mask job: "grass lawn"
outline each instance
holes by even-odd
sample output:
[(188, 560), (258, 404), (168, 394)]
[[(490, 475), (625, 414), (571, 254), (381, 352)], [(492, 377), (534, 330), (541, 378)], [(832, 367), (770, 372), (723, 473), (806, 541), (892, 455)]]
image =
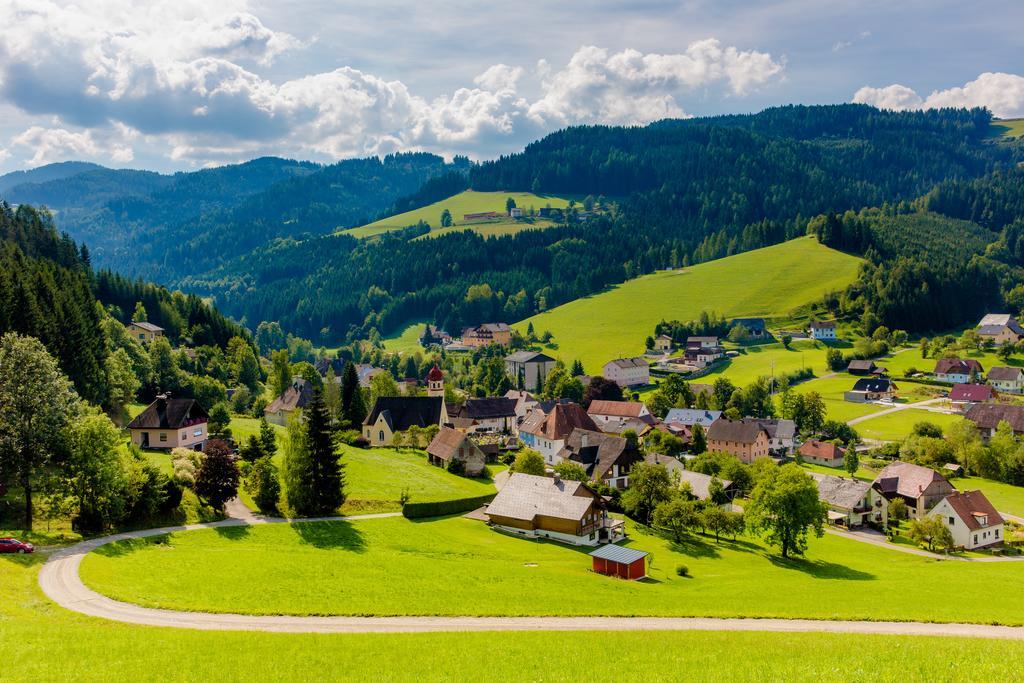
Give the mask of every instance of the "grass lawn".
[[(937, 359), (933, 358), (921, 358), (920, 351), (916, 348), (875, 361), (880, 365), (889, 369), (891, 376), (896, 377), (906, 374), (908, 369), (916, 369), (917, 371), (929, 373), (934, 369)], [(972, 351), (974, 352), (959, 352), (958, 357), (975, 359), (980, 362), (986, 373), (994, 366), (1001, 366), (1024, 367), (1024, 358), (1018, 355), (1012, 357), (1007, 361), (1000, 360), (994, 352)]]
[(858, 378), (846, 373), (839, 373), (832, 377), (822, 377), (797, 384), (792, 388), (795, 392), (804, 394), (815, 391), (820, 394), (826, 406), (827, 418), (845, 422), (855, 418), (879, 412), (885, 408), (872, 404), (864, 404), (848, 402), (844, 398), (844, 393), (852, 388)]
[(991, 124), (992, 129), (995, 134), (1011, 138), (1024, 136), (1024, 119), (1019, 118), (1017, 119), (995, 120)]
[(937, 413), (921, 409), (911, 408), (870, 419), (853, 425), (862, 438), (891, 441), (900, 441), (907, 437), (916, 423), (921, 422), (929, 422), (937, 425), (944, 429), (964, 418), (960, 415)]
[[(46, 600), (35, 583), (42, 556), (0, 557), (0, 644), (7, 670), (19, 680), (55, 681), (164, 680), (266, 680), (299, 681), (341, 679), (404, 681), (501, 680), (579, 681), (580, 664), (615, 642), (614, 679), (628, 681), (680, 679), (716, 681), (811, 680), (829, 681), (998, 680), (1006, 677), (1006, 664), (1024, 656), (1024, 643), (965, 639), (851, 635), (698, 632), (634, 633), (556, 632), (345, 635), (215, 632), (130, 626), (64, 611)], [(956, 652), (955, 657), (936, 656), (936, 652)]]
[[(674, 271), (663, 271), (632, 280), (598, 294), (576, 300), (518, 323), (514, 326), (523, 332), (531, 321), (538, 333), (549, 329), (554, 335), (552, 353), (568, 361), (580, 358), (589, 373), (599, 373), (604, 363), (613, 358), (641, 354), (644, 349), (644, 341), (660, 320), (694, 320), (704, 311), (712, 311), (729, 317), (742, 316), (780, 317), (830, 291), (842, 289), (855, 279), (859, 259), (820, 245), (812, 238), (799, 238), (786, 243), (752, 251)], [(799, 368), (799, 354), (795, 353), (791, 362)]]
[(1018, 516), (1024, 516), (1024, 487), (1014, 485), (978, 477), (971, 476), (952, 479), (951, 483), (959, 490), (963, 491), (974, 490), (982, 490), (999, 512), (1012, 514)]
[(761, 376), (771, 376), (774, 369), (775, 376), (810, 368), (818, 377), (830, 372), (827, 367), (825, 357), (828, 347), (822, 343), (802, 340), (792, 342), (790, 348), (786, 349), (781, 343), (762, 344), (731, 348), (740, 354), (717, 367), (703, 378), (694, 381), (699, 382), (712, 383), (717, 376), (725, 376), (738, 386), (745, 386)]
[[(785, 561), (753, 539), (720, 543), (694, 539), (679, 547), (633, 530), (632, 546), (651, 552), (650, 581), (628, 583), (593, 574), (585, 551), (501, 535), (478, 522), (457, 518), (415, 522), (399, 518), (197, 531), (106, 546), (84, 558), (81, 575), (89, 586), (112, 597), (154, 607), (263, 614), (636, 615), (800, 617), (827, 619), (879, 619), (1024, 623), (1024, 595), (1002, 588), (1024, 578), (1024, 565), (1013, 563), (965, 564), (921, 558), (830, 535), (812, 540), (807, 559)], [(677, 577), (675, 566), (686, 563), (693, 578)], [(236, 567), (246, 567), (246, 581), (238, 581)]]
[(507, 219), (482, 222), (468, 222), (463, 219), (464, 214), (492, 211), (505, 213), (506, 199), (512, 196), (518, 207), (527, 211), (531, 206), (538, 210), (548, 205), (554, 208), (565, 208), (569, 199), (552, 196), (541, 196), (526, 192), (477, 192), (468, 190), (425, 207), (382, 219), (364, 226), (349, 229), (344, 232), (359, 238), (369, 237), (415, 225), (422, 219), (435, 231), (446, 232), (440, 228), (440, 216), (444, 209), (448, 209), (453, 217), (453, 228), (460, 229), (470, 228), (483, 234), (492, 234), (501, 226), (510, 233), (523, 229), (549, 227), (553, 223), (539, 220), (532, 225)]
[(418, 350), (423, 351), (420, 340), (424, 331), (426, 322), (421, 321), (411, 323), (402, 329), (390, 336), (383, 339), (384, 348), (388, 353), (413, 354)]

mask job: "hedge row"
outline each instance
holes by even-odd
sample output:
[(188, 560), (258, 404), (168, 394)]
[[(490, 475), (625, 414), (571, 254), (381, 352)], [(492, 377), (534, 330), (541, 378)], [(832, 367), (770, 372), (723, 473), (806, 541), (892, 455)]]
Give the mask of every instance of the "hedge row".
[(481, 496), (434, 502), (408, 502), (403, 506), (402, 513), (405, 517), (410, 519), (434, 517), (457, 514), (472, 511), (492, 501), (496, 494), (493, 493)]

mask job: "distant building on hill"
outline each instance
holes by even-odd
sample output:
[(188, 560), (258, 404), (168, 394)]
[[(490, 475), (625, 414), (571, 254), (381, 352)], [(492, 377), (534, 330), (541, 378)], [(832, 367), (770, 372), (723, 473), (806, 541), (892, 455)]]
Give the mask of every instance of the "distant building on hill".
[(815, 321), (810, 323), (809, 328), (810, 338), (817, 340), (837, 340), (836, 324), (832, 321)]
[(512, 379), (515, 386), (521, 387), (527, 391), (538, 391), (556, 363), (555, 359), (542, 353), (529, 351), (518, 351), (505, 357), (506, 372)]
[(208, 438), (207, 426), (208, 414), (196, 400), (191, 398), (171, 398), (166, 394), (159, 394), (156, 399), (130, 422), (127, 427), (131, 436), (132, 443), (139, 448), (167, 450), (180, 447), (203, 450)]
[(164, 336), (164, 329), (154, 324), (144, 321), (132, 321), (126, 328), (130, 336), (141, 342), (151, 342), (158, 337)]
[(312, 384), (303, 378), (296, 377), (285, 391), (271, 402), (264, 410), (264, 416), (268, 422), (282, 426), (286, 425), (289, 417), (297, 411), (305, 407), (312, 398), (313, 394)]
[(603, 375), (606, 380), (613, 381), (623, 387), (644, 386), (650, 384), (650, 365), (647, 360), (641, 357), (615, 359), (605, 364), (603, 368)]
[(508, 347), (511, 343), (511, 330), (507, 323), (486, 323), (464, 329), (462, 333), (461, 343), (465, 346), (472, 348), (477, 348), (493, 344)]
[(990, 340), (997, 346), (1009, 343), (1017, 343), (1024, 339), (1024, 330), (1016, 318), (1009, 314), (987, 314), (980, 321), (976, 329), (980, 337), (984, 340)]

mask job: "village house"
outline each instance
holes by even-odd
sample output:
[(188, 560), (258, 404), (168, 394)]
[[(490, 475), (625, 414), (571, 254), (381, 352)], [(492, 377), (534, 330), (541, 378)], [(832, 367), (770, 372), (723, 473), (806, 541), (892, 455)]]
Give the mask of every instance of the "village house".
[(634, 463), (642, 460), (643, 456), (636, 446), (631, 447), (626, 439), (597, 431), (576, 428), (570, 434), (561, 450), (557, 455), (558, 461), (571, 461), (580, 464), (587, 473), (588, 481), (599, 481), (613, 488), (621, 490), (628, 487), (628, 474)]
[(987, 382), (999, 392), (1017, 394), (1024, 393), (1024, 369), (1015, 367), (1001, 366), (995, 366), (990, 369), (987, 375)]
[(166, 450), (181, 447), (197, 450), (203, 450), (208, 438), (207, 426), (208, 414), (196, 400), (191, 398), (171, 398), (166, 394), (159, 394), (156, 399), (132, 420), (127, 426), (133, 444), (139, 448)]
[(770, 441), (767, 431), (755, 421), (746, 421), (742, 420), (734, 421), (723, 418), (715, 421), (707, 431), (707, 447), (709, 451), (718, 451), (730, 453), (746, 464), (750, 464), (756, 459), (770, 456)]
[(575, 545), (591, 546), (615, 542), (624, 538), (624, 523), (608, 516), (603, 498), (584, 483), (514, 472), (508, 479), (483, 513), (493, 527), (503, 531), (531, 538), (545, 538)]
[(852, 375), (859, 376), (885, 375), (887, 372), (886, 368), (877, 366), (873, 360), (851, 360), (848, 365), (847, 372)]
[(539, 405), (539, 401), (531, 394), (528, 391), (513, 389), (506, 392), (504, 397), (515, 401), (516, 428), (523, 421), (531, 410)]
[(768, 418), (762, 419), (745, 418), (745, 421), (753, 421), (758, 423), (767, 433), (769, 440), (769, 449), (772, 455), (780, 456), (792, 453), (796, 446), (796, 425), (793, 420)]
[(701, 369), (709, 366), (718, 360), (724, 357), (725, 353), (724, 349), (719, 346), (708, 347), (695, 345), (686, 349), (683, 357), (685, 361), (697, 369)]
[(371, 381), (377, 375), (388, 372), (387, 370), (375, 367), (369, 364), (356, 364), (355, 368), (359, 382), (360, 387), (366, 389), (370, 388)]
[(603, 377), (610, 381), (614, 381), (622, 387), (645, 386), (650, 384), (650, 364), (643, 357), (635, 357), (611, 360), (603, 366)]
[(336, 383), (340, 384), (345, 367), (346, 361), (339, 358), (329, 359), (331, 358), (319, 358), (313, 364), (314, 368), (321, 377), (326, 379), (328, 371), (333, 371)]
[(270, 403), (264, 410), (264, 417), (271, 423), (283, 426), (287, 425), (289, 417), (306, 406), (313, 396), (313, 388), (310, 382), (300, 377), (295, 377), (287, 389)]
[(798, 451), (803, 462), (835, 468), (842, 468), (844, 464), (845, 449), (833, 443), (811, 439), (802, 443)]
[(154, 324), (144, 321), (132, 321), (126, 328), (131, 337), (141, 342), (146, 343), (151, 342), (158, 337), (164, 336), (164, 329)]
[(686, 346), (687, 350), (694, 349), (713, 349), (720, 346), (719, 339), (717, 336), (689, 336), (686, 341)]
[(888, 524), (888, 503), (881, 493), (872, 487), (871, 483), (850, 478), (846, 478), (810, 472), (817, 485), (820, 500), (828, 506), (828, 520), (829, 524), (850, 528), (857, 528), (868, 524), (884, 530)]
[(1005, 404), (984, 403), (970, 406), (965, 414), (965, 418), (975, 423), (982, 438), (986, 441), (994, 435), (1000, 422), (1006, 421), (1015, 435), (1020, 436), (1024, 435), (1024, 406)]
[(450, 463), (462, 463), (454, 467), (460, 467), (466, 476), (475, 477), (481, 476), (485, 469), (487, 458), (483, 450), (464, 433), (450, 427), (442, 427), (426, 449), (428, 460), (431, 464), (447, 469), (451, 467)]
[(996, 393), (992, 386), (984, 384), (955, 384), (951, 389), (949, 393), (949, 398), (954, 409), (964, 412), (974, 405), (980, 403), (984, 403), (996, 399)]
[(511, 345), (511, 328), (505, 323), (487, 323), (473, 327), (469, 327), (463, 330), (461, 340), (462, 345), (472, 348), (477, 348), (494, 344), (506, 347)]
[(664, 419), (664, 423), (670, 425), (681, 425), (691, 428), (695, 425), (699, 424), (706, 432), (711, 425), (722, 416), (722, 411), (691, 408), (673, 408), (669, 410)]
[(392, 444), (395, 433), (403, 432), (414, 426), (424, 429), (433, 425), (440, 427), (448, 423), (449, 419), (443, 397), (435, 396), (379, 397), (363, 423), (363, 436), (374, 446), (384, 446)]
[(452, 341), (452, 337), (445, 330), (441, 329), (436, 326), (431, 324), (427, 324), (424, 329), (424, 333), (420, 338), (420, 344), (425, 348), (433, 345), (448, 346)]
[(658, 454), (648, 454), (644, 459), (647, 464), (664, 466), (673, 477), (678, 477), (680, 485), (688, 484), (690, 492), (696, 499), (703, 501), (710, 499), (710, 487), (713, 480), (718, 479), (727, 498), (732, 501), (737, 493), (731, 480), (723, 479), (685, 469), (683, 463), (679, 460), (669, 456)]
[(453, 407), (450, 413), (451, 423), (459, 430), (471, 433), (484, 432), (512, 433), (517, 426), (516, 401), (510, 398), (498, 397), (470, 398), (461, 406)]
[(737, 318), (731, 321), (731, 328), (741, 324), (747, 331), (750, 339), (761, 340), (768, 336), (765, 318)]
[(671, 352), (674, 346), (672, 337), (662, 334), (654, 339), (654, 350), (659, 352), (666, 353)]
[(912, 518), (922, 518), (945, 497), (956, 491), (944, 476), (929, 468), (906, 462), (895, 462), (886, 466), (877, 476), (872, 484), (873, 488), (889, 501), (899, 498), (903, 499)]
[(837, 340), (836, 325), (834, 321), (826, 321), (822, 322), (814, 321), (809, 324), (809, 334), (812, 339), (819, 340)]
[(524, 214), (522, 208), (516, 207), (511, 207), (508, 212), (508, 216), (515, 219), (522, 218)]
[(980, 338), (984, 341), (990, 340), (998, 346), (1008, 343), (1017, 343), (1024, 339), (1024, 330), (1015, 317), (1009, 314), (987, 314), (981, 320), (977, 326), (976, 330)]
[(982, 365), (975, 359), (942, 358), (938, 360), (933, 371), (933, 376), (935, 380), (954, 384), (978, 381), (982, 378), (984, 371)]
[(591, 402), (587, 412), (602, 431), (610, 433), (619, 434), (629, 428), (635, 428), (638, 421), (649, 425), (654, 423), (655, 419), (644, 403), (636, 402), (601, 400), (596, 400)]
[(529, 351), (518, 351), (505, 357), (506, 372), (512, 378), (514, 384), (521, 387), (527, 391), (538, 391), (542, 386), (548, 375), (555, 366), (556, 360), (542, 353)]
[(579, 428), (595, 432), (601, 431), (582, 407), (573, 402), (557, 402), (547, 411), (540, 409), (533, 410), (519, 428), (519, 438), (524, 445), (537, 451), (544, 457), (546, 465), (554, 465), (561, 461), (559, 455), (565, 445), (565, 441), (575, 429)]
[(932, 509), (930, 515), (937, 515), (952, 534), (955, 546), (969, 550), (996, 545), (1003, 542), (1005, 534), (1004, 528), (1005, 520), (982, 492), (976, 491), (955, 492), (948, 495)]
[(862, 403), (874, 401), (890, 401), (896, 398), (898, 386), (888, 378), (862, 378), (857, 380), (851, 390), (844, 392), (844, 400), (849, 402)]

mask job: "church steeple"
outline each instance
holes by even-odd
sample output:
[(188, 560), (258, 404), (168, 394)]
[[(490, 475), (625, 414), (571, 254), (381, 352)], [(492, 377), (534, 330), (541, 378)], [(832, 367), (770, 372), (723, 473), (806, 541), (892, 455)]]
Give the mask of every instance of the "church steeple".
[(436, 363), (427, 374), (427, 395), (430, 397), (444, 397), (444, 374)]

